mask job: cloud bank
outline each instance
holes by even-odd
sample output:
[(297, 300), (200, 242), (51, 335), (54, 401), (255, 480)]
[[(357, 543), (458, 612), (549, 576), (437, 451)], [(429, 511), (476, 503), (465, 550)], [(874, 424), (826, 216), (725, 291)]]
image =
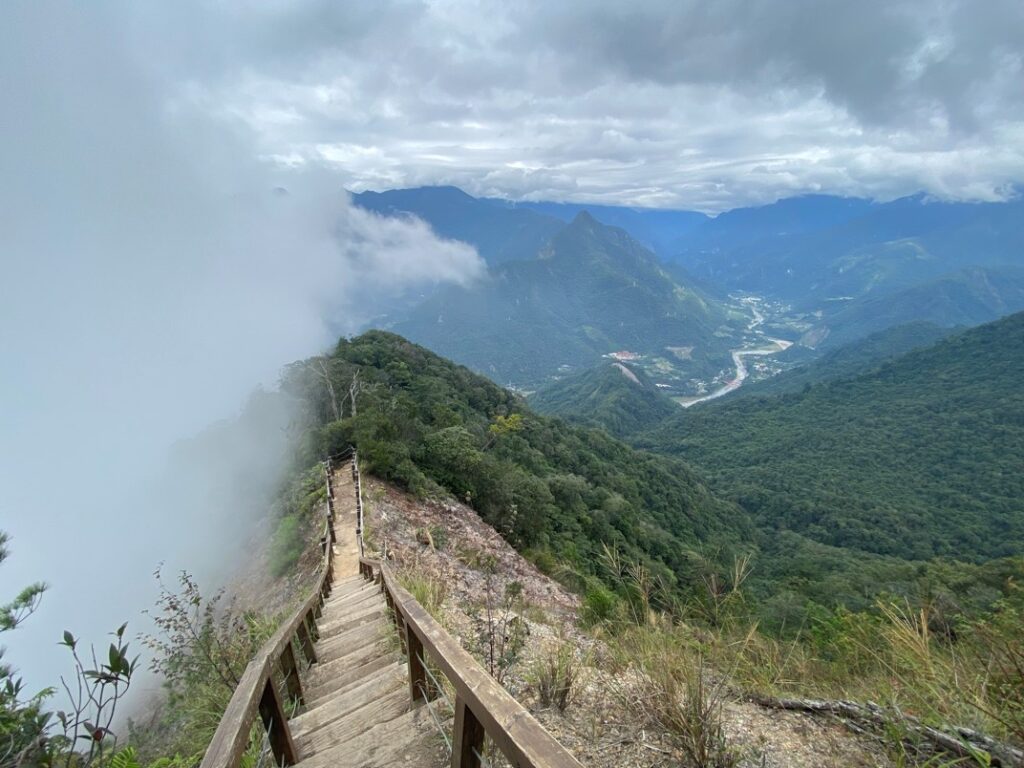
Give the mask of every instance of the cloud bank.
[[(219, 4), (200, 13), (207, 35), (226, 42), (224, 56), (246, 61), (246, 67), (203, 81), (188, 96), (198, 104), (250, 126), (260, 138), (260, 152), (284, 165), (334, 168), (345, 175), (354, 190), (452, 182), (480, 195), (719, 210), (807, 191), (888, 198), (922, 190), (944, 198), (999, 200), (1024, 179), (1024, 7), (1015, 0), (869, 0), (855, 4), (839, 0), (650, 0), (646, 2), (414, 2), (390, 0), (382, 3), (324, 2), (261, 5)], [(195, 22), (195, 6), (167, 21), (169, 29)]]
[[(356, 331), (391, 295), (435, 281), (468, 282), (484, 268), (473, 248), (437, 239), (422, 222), (384, 220), (351, 207), (339, 176), (316, 168), (289, 169), (262, 162), (249, 129), (200, 109), (184, 97), (196, 77), (227, 76), (239, 61), (217, 61), (217, 41), (170, 40), (131, 7), (43, 3), (6, 3), (0, 13), (0, 73), (5, 87), (0, 139), (0, 526), (12, 534), (12, 555), (0, 571), (0, 602), (33, 580), (52, 584), (39, 612), (23, 628), (3, 636), (11, 660), (35, 687), (52, 684), (67, 665), (56, 643), (65, 627), (97, 641), (127, 618), (138, 629), (137, 611), (151, 604), (153, 567), (163, 559), (169, 568), (207, 572), (221, 554), (225, 524), (235, 511), (203, 504), (204, 488), (181, 488), (184, 477), (166, 479), (167, 461), (184, 450), (180, 441), (239, 411), (254, 386), (275, 384), (280, 366), (325, 348), (341, 333)], [(242, 476), (240, 462), (273, 471), (281, 435), (251, 435), (239, 454), (208, 457), (206, 476)], [(238, 508), (252, 503), (239, 495)]]

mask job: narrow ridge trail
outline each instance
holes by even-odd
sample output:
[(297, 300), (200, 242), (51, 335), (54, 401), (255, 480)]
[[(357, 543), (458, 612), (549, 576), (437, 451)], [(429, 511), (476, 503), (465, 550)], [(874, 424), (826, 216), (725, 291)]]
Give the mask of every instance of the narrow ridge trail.
[(332, 588), (318, 623), (318, 638), (314, 646), (317, 661), (310, 667), (305, 685), (305, 707), (288, 722), (304, 768), (372, 768), (397, 765), (427, 768), (447, 764), (441, 738), (430, 721), (429, 704), (411, 705), (406, 664), (379, 585), (367, 581), (359, 574), (356, 493), (351, 460), (332, 468), (332, 480), (335, 538)]

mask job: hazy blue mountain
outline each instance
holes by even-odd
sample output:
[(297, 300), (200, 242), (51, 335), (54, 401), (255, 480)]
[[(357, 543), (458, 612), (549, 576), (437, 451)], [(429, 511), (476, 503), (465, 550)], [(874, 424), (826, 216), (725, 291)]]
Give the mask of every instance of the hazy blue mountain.
[(473, 286), (449, 288), (430, 298), (394, 327), (394, 331), (487, 375), (500, 382), (524, 386), (540, 385), (562, 371), (586, 369), (596, 364), (604, 354), (622, 350), (663, 353), (665, 346), (694, 346), (689, 365), (696, 374), (728, 365), (728, 348), (732, 341), (729, 315), (719, 303), (672, 279), (653, 254), (620, 229), (604, 226), (584, 212), (558, 232), (533, 260), (510, 261), (492, 268), (488, 276)]
[(740, 246), (772, 238), (802, 235), (828, 230), (863, 215), (872, 209), (873, 205), (869, 200), (823, 195), (804, 195), (782, 199), (767, 205), (734, 209), (707, 220), (689, 233), (680, 232), (676, 240), (676, 251), (705, 251), (708, 255), (727, 253)]
[(539, 412), (562, 417), (577, 423), (603, 427), (614, 435), (623, 436), (654, 427), (663, 420), (678, 413), (680, 406), (662, 393), (641, 369), (621, 362), (606, 362), (594, 368), (565, 378), (546, 386), (529, 397), (528, 403)]
[(626, 230), (632, 237), (660, 256), (668, 256), (676, 250), (678, 240), (710, 221), (710, 217), (700, 212), (680, 210), (666, 210), (569, 203), (494, 201), (499, 204), (528, 209), (569, 222), (582, 212), (586, 211), (601, 223)]
[(814, 332), (820, 346), (832, 348), (845, 344), (880, 330), (912, 321), (922, 321), (946, 328), (978, 325), (1024, 309), (1024, 267), (998, 267), (992, 268), (973, 267), (890, 294), (878, 296), (871, 294), (842, 305), (833, 313), (828, 313), (823, 323)]
[(439, 236), (472, 244), (488, 264), (498, 264), (509, 260), (532, 258), (554, 233), (565, 226), (560, 219), (525, 208), (497, 206), (487, 201), (477, 199), (454, 187), (423, 187), (381, 192), (365, 192), (353, 195), (353, 202), (360, 207), (387, 216), (412, 214), (426, 221)]
[(697, 406), (666, 422), (641, 441), (644, 446), (685, 458), (706, 472), (716, 488), (740, 502), (764, 527), (797, 532), (825, 544), (917, 560), (940, 556), (973, 559), (1020, 555), (1024, 547), (1024, 394), (1019, 381), (1024, 368), (1024, 312), (953, 335), (929, 347), (915, 350), (855, 378), (814, 385), (800, 392)]
[(678, 258), (698, 277), (716, 282), (727, 288), (750, 290), (789, 300), (810, 308), (828, 299), (890, 294), (971, 266), (1024, 265), (1024, 202), (1017, 200), (1005, 203), (962, 203), (934, 201), (920, 194), (882, 204), (856, 200), (844, 201), (833, 198), (814, 198), (816, 202), (829, 201), (816, 227), (799, 216), (789, 215), (790, 202), (801, 213), (800, 198), (757, 209), (734, 210), (703, 226), (682, 241)]

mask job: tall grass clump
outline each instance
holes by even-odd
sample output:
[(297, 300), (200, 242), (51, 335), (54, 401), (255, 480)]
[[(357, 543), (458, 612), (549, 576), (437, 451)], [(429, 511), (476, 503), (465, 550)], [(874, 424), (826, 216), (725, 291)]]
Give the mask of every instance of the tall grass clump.
[(583, 659), (577, 653), (573, 644), (560, 638), (555, 644), (547, 647), (530, 663), (526, 673), (526, 678), (530, 686), (536, 694), (542, 708), (553, 708), (563, 714), (578, 694), (582, 683), (581, 676), (586, 665)]

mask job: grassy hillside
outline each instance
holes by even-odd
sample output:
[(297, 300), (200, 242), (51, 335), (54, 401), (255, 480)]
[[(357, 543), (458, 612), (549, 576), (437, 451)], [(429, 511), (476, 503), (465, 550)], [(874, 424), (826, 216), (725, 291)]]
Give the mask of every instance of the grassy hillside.
[(659, 422), (676, 414), (680, 407), (658, 389), (640, 369), (623, 363), (608, 362), (594, 368), (551, 384), (530, 396), (528, 401), (530, 406), (542, 413), (561, 417), (577, 423), (603, 427), (613, 434), (621, 437), (656, 426)]
[(931, 347), (908, 354), (854, 379), (817, 385), (800, 392), (768, 398), (749, 398), (686, 412), (643, 438), (644, 445), (684, 458), (706, 470), (716, 488), (737, 500), (767, 529), (796, 532), (826, 545), (910, 559), (950, 556), (977, 561), (1024, 552), (1024, 398), (1019, 380), (1024, 368), (1024, 313), (955, 335)]
[[(753, 600), (746, 609), (770, 632), (792, 631), (809, 617), (844, 606), (856, 610), (870, 609), (879, 594), (900, 595), (916, 603), (941, 596), (950, 611), (978, 611), (999, 598), (1008, 574), (1019, 566), (999, 560), (981, 564), (947, 561), (919, 562), (816, 541), (814, 528), (802, 532), (761, 512), (760, 527), (749, 513), (710, 490), (701, 476), (681, 460), (632, 449), (601, 430), (572, 426), (559, 419), (538, 415), (520, 398), (485, 379), (393, 334), (377, 331), (341, 343), (331, 355), (293, 364), (284, 379), (284, 390), (305, 405), (307, 463), (356, 443), (367, 470), (424, 496), (454, 495), (467, 503), (545, 571), (599, 601), (602, 589), (622, 590), (622, 573), (607, 568), (606, 547), (620, 554), (620, 563), (643, 565), (667, 605), (716, 603), (722, 596), (708, 586), (729, 584), (738, 561), (753, 566), (745, 587)], [(346, 395), (355, 380), (358, 391), (356, 416)]]

